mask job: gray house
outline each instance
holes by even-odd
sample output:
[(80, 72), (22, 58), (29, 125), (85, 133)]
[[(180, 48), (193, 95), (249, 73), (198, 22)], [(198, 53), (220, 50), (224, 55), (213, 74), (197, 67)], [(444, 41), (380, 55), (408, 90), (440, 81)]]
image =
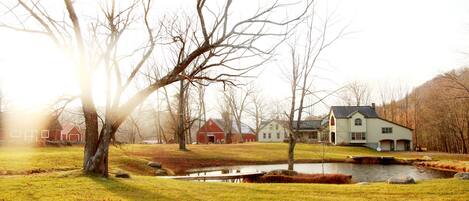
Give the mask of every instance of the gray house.
[(329, 115), (329, 141), (335, 145), (360, 145), (372, 148), (381, 151), (407, 151), (412, 149), (412, 129), (402, 125), (387, 120), (380, 117), (375, 110), (374, 104), (371, 106), (332, 106)]

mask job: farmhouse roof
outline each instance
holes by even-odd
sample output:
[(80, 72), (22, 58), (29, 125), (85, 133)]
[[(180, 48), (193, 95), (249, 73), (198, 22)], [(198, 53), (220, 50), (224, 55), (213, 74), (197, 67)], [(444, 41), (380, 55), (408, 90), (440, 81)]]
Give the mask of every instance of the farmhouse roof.
[[(305, 121), (300, 121), (299, 130), (310, 130), (319, 129), (321, 126), (321, 120), (303, 120)], [(292, 124), (293, 129), (297, 129), (297, 121), (293, 121), (293, 126)]]
[[(321, 125), (321, 120), (303, 120), (301, 121), (300, 122), (300, 130), (311, 130), (320, 129)], [(262, 128), (269, 124), (269, 123), (273, 121), (277, 122), (286, 128), (288, 128), (288, 121), (282, 120), (269, 120), (271, 121), (266, 121), (267, 123), (260, 127)], [(292, 124), (293, 129), (296, 129), (297, 125), (297, 121), (293, 121), (293, 126)]]
[(362, 114), (367, 118), (379, 118), (379, 117), (374, 108), (370, 106), (332, 106), (331, 109), (333, 112), (335, 117), (338, 118), (350, 118), (352, 114), (358, 112)]

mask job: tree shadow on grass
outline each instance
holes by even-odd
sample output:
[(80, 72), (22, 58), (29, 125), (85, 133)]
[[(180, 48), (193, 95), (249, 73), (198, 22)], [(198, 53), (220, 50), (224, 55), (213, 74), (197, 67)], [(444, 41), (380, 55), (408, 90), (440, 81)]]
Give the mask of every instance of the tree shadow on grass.
[[(133, 200), (181, 200), (180, 197), (183, 197), (188, 200), (198, 200), (191, 195), (190, 195), (182, 191), (177, 192), (177, 197), (172, 197), (171, 194), (173, 192), (162, 193), (166, 190), (168, 190), (167, 187), (159, 185), (158, 180), (153, 180), (153, 182), (145, 182), (140, 185), (132, 185), (132, 183), (138, 184), (135, 178), (126, 179), (112, 178), (107, 179), (95, 176), (89, 176), (94, 182), (104, 187), (107, 191), (124, 199)], [(146, 185), (155, 190), (141, 188), (139, 187)], [(166, 183), (161, 185), (167, 185)], [(179, 189), (173, 189), (176, 191)]]
[(97, 176), (87, 176), (91, 179), (96, 183), (104, 187), (108, 191), (124, 199), (135, 200), (175, 200), (171, 198), (158, 192), (145, 189), (143, 189), (126, 182), (121, 179), (111, 178), (107, 179)]

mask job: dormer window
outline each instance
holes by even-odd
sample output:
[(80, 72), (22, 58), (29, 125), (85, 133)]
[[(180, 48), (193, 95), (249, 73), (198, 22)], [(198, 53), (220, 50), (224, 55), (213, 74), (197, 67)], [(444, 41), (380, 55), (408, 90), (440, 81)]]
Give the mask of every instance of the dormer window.
[(362, 124), (362, 120), (360, 118), (356, 118), (358, 119), (355, 119), (355, 126), (361, 126)]

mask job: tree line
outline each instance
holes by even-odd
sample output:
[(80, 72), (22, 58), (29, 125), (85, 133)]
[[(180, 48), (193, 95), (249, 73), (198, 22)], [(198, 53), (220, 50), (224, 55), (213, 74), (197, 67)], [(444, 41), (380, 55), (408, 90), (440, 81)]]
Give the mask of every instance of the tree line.
[(439, 151), (453, 153), (468, 153), (469, 143), (469, 68), (465, 67), (441, 74), (420, 86), (419, 86), (408, 92), (403, 92), (401, 98), (383, 103), (377, 108), (379, 113), (382, 117), (413, 129), (414, 146), (418, 149), (422, 148), (433, 151)]

